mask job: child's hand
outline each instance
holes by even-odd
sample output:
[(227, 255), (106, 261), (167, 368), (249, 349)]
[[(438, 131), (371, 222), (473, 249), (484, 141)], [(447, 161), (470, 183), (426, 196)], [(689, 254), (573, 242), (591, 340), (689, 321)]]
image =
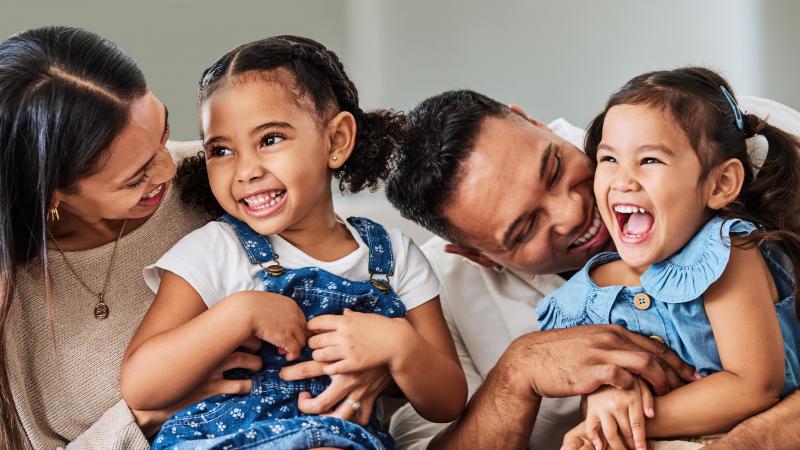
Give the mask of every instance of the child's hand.
[(313, 350), (312, 357), (317, 361), (333, 363), (325, 367), (325, 373), (329, 375), (355, 372), (390, 364), (391, 360), (410, 332), (414, 332), (413, 327), (404, 319), (394, 319), (376, 314), (355, 312), (345, 309), (343, 315), (326, 315), (315, 317), (308, 322), (308, 329), (317, 334), (309, 338), (308, 343)]
[(302, 350), (306, 345), (306, 320), (304, 314), (293, 299), (282, 295), (260, 291), (244, 291), (239, 293), (244, 299), (242, 303), (250, 313), (252, 332), (256, 337), (278, 347), (280, 353), (286, 353), (286, 359), (290, 361), (299, 357)]
[(561, 448), (561, 450), (599, 450), (604, 448), (604, 444), (601, 438), (594, 442), (590, 436), (586, 432), (586, 422), (582, 422), (565, 434)]
[[(587, 406), (586, 419), (584, 423), (586, 436), (596, 445), (602, 442), (602, 437), (614, 448), (634, 448), (638, 450), (646, 450), (645, 417), (650, 418), (654, 417), (654, 401), (648, 385), (641, 378), (636, 378), (633, 389), (623, 390), (612, 387), (603, 387), (586, 397)], [(602, 428), (602, 436), (599, 434)]]

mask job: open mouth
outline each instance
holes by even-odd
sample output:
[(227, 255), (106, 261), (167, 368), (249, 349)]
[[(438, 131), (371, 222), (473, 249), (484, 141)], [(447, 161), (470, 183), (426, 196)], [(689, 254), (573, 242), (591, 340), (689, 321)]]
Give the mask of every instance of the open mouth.
[(275, 189), (260, 192), (241, 199), (239, 202), (247, 213), (254, 217), (263, 217), (276, 213), (283, 205), (286, 198), (286, 189)]
[(623, 241), (629, 243), (636, 243), (644, 241), (648, 236), (652, 230), (654, 225), (654, 218), (652, 213), (644, 208), (639, 206), (627, 204), (619, 204), (612, 206), (619, 229), (619, 233)]
[(601, 216), (597, 208), (593, 206), (592, 211), (592, 217), (591, 222), (586, 231), (568, 246), (568, 250), (571, 250), (583, 247), (593, 243), (594, 240), (601, 234), (600, 232), (604, 229)]
[(166, 191), (166, 183), (162, 183), (152, 190), (141, 197), (138, 203), (141, 206), (147, 207), (155, 205), (159, 203), (163, 198), (164, 194)]

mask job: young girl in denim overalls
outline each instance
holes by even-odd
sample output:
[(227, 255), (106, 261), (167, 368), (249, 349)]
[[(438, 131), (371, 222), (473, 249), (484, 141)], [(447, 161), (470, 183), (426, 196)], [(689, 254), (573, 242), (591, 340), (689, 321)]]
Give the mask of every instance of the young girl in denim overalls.
[[(297, 406), (312, 397), (325, 396), (333, 377), (364, 375), (364, 383), (387, 374), (420, 413), (432, 421), (451, 421), (461, 413), (466, 400), (466, 383), (439, 305), (437, 281), (420, 250), (405, 235), (364, 218), (339, 219), (333, 211), (331, 176), (338, 177), (341, 190), (375, 189), (390, 169), (390, 154), (403, 129), (403, 116), (387, 111), (364, 113), (358, 106), (357, 92), (335, 54), (312, 40), (284, 35), (247, 44), (229, 52), (204, 72), (200, 85), (200, 108), (204, 156), (186, 162), (178, 172), (184, 198), (223, 216), (185, 237), (144, 273), (149, 285), (159, 293), (130, 345), (123, 363), (121, 389), (130, 408), (159, 409), (185, 400), (233, 351), (256, 338), (265, 342), (259, 351), (264, 367), (251, 378), (241, 368), (232, 375), (250, 379), (248, 395), (217, 395), (192, 404), (169, 418), (154, 441), (153, 448), (258, 448), (275, 449), (338, 448), (371, 449), (393, 448), (393, 442), (374, 414), (364, 414), (360, 386), (340, 401), (335, 414), (309, 415)], [(324, 364), (324, 376), (287, 382), (280, 369), (297, 364)]]
[[(604, 112), (593, 121), (588, 131), (586, 151), (597, 163), (594, 185), (597, 208), (614, 241), (616, 252), (598, 254), (562, 287), (539, 304), (538, 315), (543, 330), (588, 324), (616, 323), (667, 345), (698, 371), (698, 380), (655, 399), (641, 379), (631, 391), (605, 387), (586, 397), (586, 420), (564, 437), (564, 449), (601, 448), (605, 441), (614, 448), (697, 448), (747, 418), (765, 410), (800, 385), (800, 362), (797, 354), (800, 337), (795, 304), (795, 281), (800, 263), (800, 145), (794, 137), (739, 109), (727, 82), (714, 72), (699, 67), (638, 75), (611, 97)], [(645, 436), (653, 438), (702, 437), (691, 442), (645, 441)]]

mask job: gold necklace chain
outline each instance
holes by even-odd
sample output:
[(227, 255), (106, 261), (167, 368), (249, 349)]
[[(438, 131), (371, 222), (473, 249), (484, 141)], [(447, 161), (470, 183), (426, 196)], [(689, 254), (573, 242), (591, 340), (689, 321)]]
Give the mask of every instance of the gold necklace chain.
[(110, 279), (113, 272), (114, 263), (116, 258), (117, 250), (119, 242), (124, 232), (128, 219), (126, 218), (123, 223), (114, 245), (108, 270), (106, 276), (102, 291), (98, 293), (94, 292), (80, 276), (69, 261), (65, 253), (60, 246), (58, 242), (51, 232), (47, 230), (48, 235), (55, 245), (62, 257), (68, 268), (85, 290), (97, 298), (98, 300), (93, 310), (95, 318), (99, 320), (103, 320), (108, 317), (110, 310), (105, 301), (105, 297)]

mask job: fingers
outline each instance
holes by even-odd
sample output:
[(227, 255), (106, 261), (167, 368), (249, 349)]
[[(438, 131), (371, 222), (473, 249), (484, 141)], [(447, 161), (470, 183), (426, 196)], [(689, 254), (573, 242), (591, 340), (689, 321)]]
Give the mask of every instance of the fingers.
[(248, 370), (252, 372), (256, 372), (260, 370), (263, 362), (260, 356), (245, 352), (240, 351), (236, 351), (227, 356), (212, 374), (215, 376), (222, 377), (222, 372), (232, 369), (239, 368)]
[(318, 334), (322, 332), (331, 331), (335, 331), (337, 328), (342, 317), (342, 316), (328, 314), (315, 317), (308, 321), (306, 324), (307, 329), (312, 331)]
[(679, 356), (674, 352), (664, 343), (654, 339), (637, 334), (638, 333), (627, 332), (624, 337), (636, 345), (661, 359), (671, 371), (687, 382), (695, 381), (697, 379), (695, 375), (695, 369), (681, 360)]
[(311, 336), (308, 340), (308, 346), (313, 349), (317, 349), (334, 345), (337, 343), (337, 334), (332, 332), (328, 332)]
[(604, 447), (604, 442), (600, 433), (601, 429), (601, 425), (599, 420), (596, 415), (591, 415), (586, 419), (584, 428), (585, 430), (585, 437), (592, 443), (593, 447), (597, 450), (602, 450)]
[(645, 421), (644, 415), (642, 409), (632, 405), (629, 408), (629, 417), (628, 417), (631, 435), (634, 447), (637, 450), (646, 450), (646, 444)]
[(214, 382), (214, 390), (213, 395), (223, 394), (236, 395), (246, 394), (250, 393), (252, 386), (251, 380), (228, 380), (222, 379)]
[(312, 397), (309, 395), (298, 400), (298, 409), (304, 413), (309, 414), (320, 414), (329, 412), (333, 407), (347, 396), (352, 390), (351, 386), (347, 385), (337, 378), (332, 380), (331, 384), (317, 397)]
[(594, 366), (591, 373), (593, 381), (592, 389), (588, 392), (593, 392), (598, 387), (602, 385), (609, 385), (620, 389), (627, 390), (632, 388), (636, 378), (628, 371), (613, 364), (608, 364), (606, 365), (602, 365)]
[[(608, 351), (608, 362), (623, 369), (628, 372), (638, 375), (645, 379), (653, 387), (657, 394), (664, 394), (670, 391), (671, 387), (667, 371), (659, 362), (659, 358), (646, 351), (633, 351), (619, 350), (619, 351)], [(629, 377), (630, 383), (624, 389), (629, 389), (633, 387), (633, 377)]]
[(619, 436), (619, 429), (617, 425), (617, 421), (611, 415), (604, 415), (600, 417), (602, 429), (604, 435), (611, 448), (616, 449), (625, 449), (627, 448)]
[(280, 379), (287, 381), (296, 381), (325, 375), (324, 369), (326, 363), (313, 360), (309, 361), (306, 361), (282, 368), (280, 372)]
[(248, 339), (241, 344), (240, 345), (243, 349), (251, 353), (255, 353), (262, 347), (263, 341), (259, 339), (255, 336), (251, 335)]
[(346, 357), (346, 353), (341, 350), (339, 346), (331, 346), (333, 347), (328, 347), (317, 349), (312, 352), (312, 357), (315, 361), (326, 362), (332, 362), (339, 361)]
[(655, 415), (654, 406), (654, 398), (652, 393), (648, 385), (640, 379), (636, 381), (640, 384), (640, 390), (642, 394), (642, 406), (644, 413), (647, 418), (653, 418)]

